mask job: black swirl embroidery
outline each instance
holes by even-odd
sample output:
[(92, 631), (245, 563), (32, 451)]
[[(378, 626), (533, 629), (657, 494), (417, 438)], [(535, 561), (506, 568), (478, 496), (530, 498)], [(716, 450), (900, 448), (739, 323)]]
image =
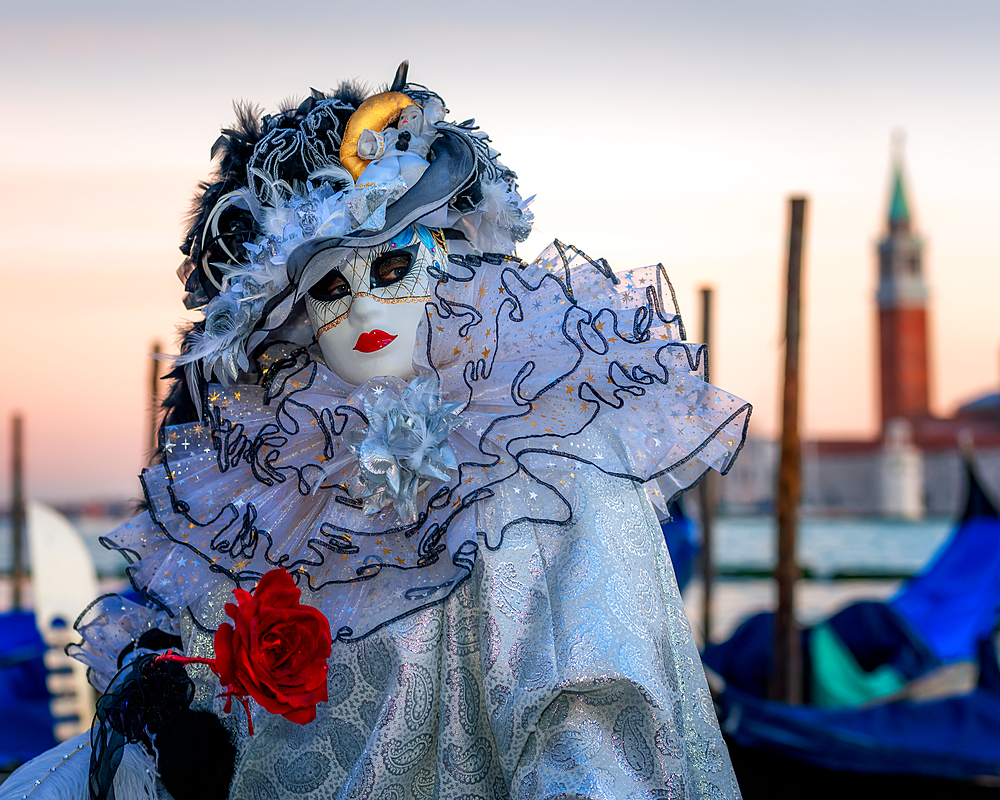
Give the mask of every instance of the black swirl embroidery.
[(570, 729), (557, 732), (546, 741), (543, 758), (546, 764), (559, 771), (567, 771), (578, 768), (585, 764), (600, 751), (601, 741), (599, 736), (592, 731)]
[(256, 526), (258, 514), (257, 509), (252, 503), (248, 503), (241, 515), (225, 526), (211, 541), (212, 550), (230, 555), (235, 559), (244, 559), (249, 560), (254, 558), (261, 538), (266, 538), (270, 544), (270, 537), (267, 531), (263, 531)]

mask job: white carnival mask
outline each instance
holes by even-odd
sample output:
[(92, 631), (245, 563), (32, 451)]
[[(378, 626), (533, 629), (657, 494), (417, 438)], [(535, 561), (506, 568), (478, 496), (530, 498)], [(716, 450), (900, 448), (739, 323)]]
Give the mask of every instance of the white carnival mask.
[(359, 385), (372, 378), (391, 375), (408, 380), (414, 375), (412, 357), (419, 323), (423, 319), (433, 280), (427, 271), (430, 265), (441, 266), (445, 257), (442, 245), (438, 244), (425, 227), (409, 226), (389, 242), (372, 248), (351, 250), (334, 249), (318, 252), (306, 268), (309, 273), (323, 275), (308, 291), (305, 298), (306, 309), (326, 364), (331, 371), (350, 384)]

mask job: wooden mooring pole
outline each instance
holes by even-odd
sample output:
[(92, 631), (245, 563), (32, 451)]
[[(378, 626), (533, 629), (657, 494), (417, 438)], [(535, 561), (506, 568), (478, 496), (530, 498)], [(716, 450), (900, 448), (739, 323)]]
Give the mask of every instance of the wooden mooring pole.
[(151, 455), (156, 453), (158, 446), (159, 406), (158, 400), (159, 384), (159, 366), (160, 362), (157, 357), (161, 352), (161, 347), (159, 341), (153, 343), (153, 355), (150, 368), (150, 398), (149, 425), (150, 437), (149, 442)]
[(770, 690), (771, 699), (798, 705), (802, 699), (802, 672), (800, 638), (794, 614), (794, 588), (799, 575), (795, 554), (798, 508), (801, 492), (801, 448), (799, 428), (801, 310), (801, 278), (806, 198), (795, 197), (790, 200), (790, 225), (786, 293), (785, 332), (785, 354), (780, 464), (777, 491), (778, 557), (774, 575), (777, 583), (778, 603), (775, 618), (774, 656)]
[[(714, 564), (712, 556), (713, 530), (715, 507), (715, 475), (709, 470), (700, 481), (698, 496), (701, 527), (701, 561), (703, 585), (702, 627), (705, 645), (711, 640), (712, 622), (712, 593), (714, 578)], [(701, 290), (702, 306), (702, 325), (701, 340), (711, 355), (711, 329), (712, 289), (704, 286)], [(709, 361), (706, 355), (705, 370), (705, 380), (709, 381)]]
[(11, 579), (12, 583), (12, 606), (15, 611), (22, 610), (22, 587), (25, 576), (24, 554), (25, 538), (25, 511), (23, 477), (23, 420), (20, 414), (14, 414), (12, 420), (12, 485), (11, 508), (12, 554)]

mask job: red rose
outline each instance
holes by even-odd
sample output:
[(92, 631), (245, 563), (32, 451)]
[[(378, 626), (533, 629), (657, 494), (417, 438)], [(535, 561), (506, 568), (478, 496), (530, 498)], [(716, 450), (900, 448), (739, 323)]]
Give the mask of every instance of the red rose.
[(233, 624), (225, 623), (218, 628), (214, 642), (215, 652), (214, 669), (231, 697), (252, 697), (268, 712), (281, 715), (293, 722), (304, 724), (315, 719), (317, 704), (328, 700), (327, 680), (328, 664), (332, 643), (329, 622), (319, 610), (299, 604), (300, 591), (289, 573), (283, 569), (274, 569), (263, 575), (252, 595), (241, 589), (233, 590), (239, 605), (226, 604), (225, 609)]

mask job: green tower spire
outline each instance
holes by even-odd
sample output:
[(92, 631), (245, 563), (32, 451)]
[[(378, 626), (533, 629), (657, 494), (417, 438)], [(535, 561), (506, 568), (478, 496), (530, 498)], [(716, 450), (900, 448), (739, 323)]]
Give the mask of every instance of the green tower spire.
[(891, 229), (908, 229), (911, 221), (910, 209), (905, 188), (903, 164), (903, 154), (904, 134), (900, 129), (893, 133), (892, 142), (893, 183), (891, 201), (889, 211), (889, 221)]
[(901, 163), (897, 160), (894, 169), (892, 197), (889, 214), (889, 220), (891, 224), (898, 224), (902, 223), (906, 224), (910, 222), (910, 212), (904, 185), (903, 172)]

